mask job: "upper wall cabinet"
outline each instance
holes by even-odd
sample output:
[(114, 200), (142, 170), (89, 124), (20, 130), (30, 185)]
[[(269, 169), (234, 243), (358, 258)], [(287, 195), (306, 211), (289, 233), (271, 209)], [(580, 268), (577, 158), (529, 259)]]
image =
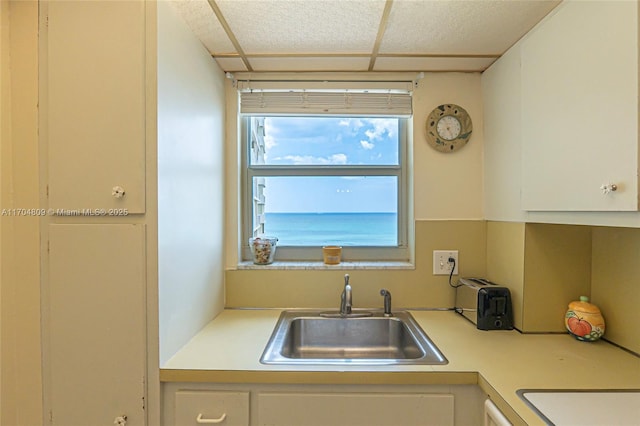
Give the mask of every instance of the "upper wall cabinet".
[(522, 132), (522, 206), (524, 210), (558, 211), (638, 211), (638, 3), (634, 1), (604, 1), (596, 2), (566, 1), (523, 40), (521, 48)]
[(79, 2), (43, 1), (45, 23), (41, 38), (42, 59), (41, 98), (44, 102), (45, 123), (48, 154), (49, 207), (56, 209), (127, 209), (129, 213), (145, 213), (145, 3), (140, 1), (97, 1)]

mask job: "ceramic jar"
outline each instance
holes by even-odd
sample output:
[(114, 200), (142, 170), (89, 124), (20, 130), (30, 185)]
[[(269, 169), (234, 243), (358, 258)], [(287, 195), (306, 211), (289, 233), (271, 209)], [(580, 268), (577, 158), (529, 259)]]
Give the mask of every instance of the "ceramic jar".
[(570, 302), (565, 317), (565, 325), (570, 334), (580, 341), (596, 341), (605, 333), (605, 322), (600, 310), (596, 305), (589, 303), (589, 298), (585, 296), (581, 296), (579, 301)]
[(253, 257), (253, 263), (259, 265), (267, 265), (273, 262), (276, 250), (276, 246), (278, 239), (275, 237), (271, 237), (261, 236), (263, 237), (250, 238), (249, 243)]

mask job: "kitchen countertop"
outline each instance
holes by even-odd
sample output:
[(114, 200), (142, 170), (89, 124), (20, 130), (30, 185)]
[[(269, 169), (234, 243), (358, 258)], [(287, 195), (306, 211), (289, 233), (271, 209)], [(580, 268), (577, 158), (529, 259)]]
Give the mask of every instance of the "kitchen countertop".
[(545, 423), (516, 394), (517, 389), (640, 389), (640, 358), (604, 341), (580, 342), (566, 334), (522, 334), (517, 331), (478, 331), (474, 324), (452, 311), (410, 311), (422, 328), (450, 362), (445, 365), (331, 366), (265, 365), (258, 362), (282, 310), (273, 309), (225, 310), (198, 333), (160, 369), (160, 379), (164, 382), (183, 382), (353, 384), (366, 382), (372, 384), (478, 384), (513, 424), (537, 425)]

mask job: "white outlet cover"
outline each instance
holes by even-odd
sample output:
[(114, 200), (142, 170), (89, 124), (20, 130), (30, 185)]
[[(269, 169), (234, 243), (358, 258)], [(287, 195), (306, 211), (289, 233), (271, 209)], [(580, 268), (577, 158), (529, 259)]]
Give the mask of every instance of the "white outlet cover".
[(455, 268), (452, 275), (458, 275), (459, 263), (457, 250), (433, 250), (433, 275), (449, 275), (451, 272), (451, 265), (448, 261), (449, 257), (453, 257), (456, 261), (455, 262)]

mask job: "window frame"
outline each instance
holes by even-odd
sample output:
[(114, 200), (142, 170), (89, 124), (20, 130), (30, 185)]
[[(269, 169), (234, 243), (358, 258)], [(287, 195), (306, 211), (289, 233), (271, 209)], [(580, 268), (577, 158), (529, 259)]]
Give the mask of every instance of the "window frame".
[[(241, 210), (241, 261), (249, 261), (252, 257), (248, 241), (253, 235), (253, 177), (321, 176), (397, 176), (397, 216), (398, 246), (343, 246), (342, 261), (410, 261), (409, 243), (409, 216), (408, 169), (409, 123), (411, 117), (391, 115), (386, 116), (374, 115), (345, 115), (337, 114), (338, 117), (363, 118), (398, 118), (398, 165), (278, 165), (250, 164), (251, 152), (250, 148), (252, 134), (251, 117), (264, 117), (266, 114), (244, 114), (240, 116), (241, 194), (240, 200)], [(322, 259), (322, 246), (282, 246), (278, 245), (275, 255), (275, 261), (318, 261)], [(302, 114), (268, 114), (281, 117), (300, 116)], [(315, 117), (324, 117), (317, 114), (308, 114), (302, 116)]]

